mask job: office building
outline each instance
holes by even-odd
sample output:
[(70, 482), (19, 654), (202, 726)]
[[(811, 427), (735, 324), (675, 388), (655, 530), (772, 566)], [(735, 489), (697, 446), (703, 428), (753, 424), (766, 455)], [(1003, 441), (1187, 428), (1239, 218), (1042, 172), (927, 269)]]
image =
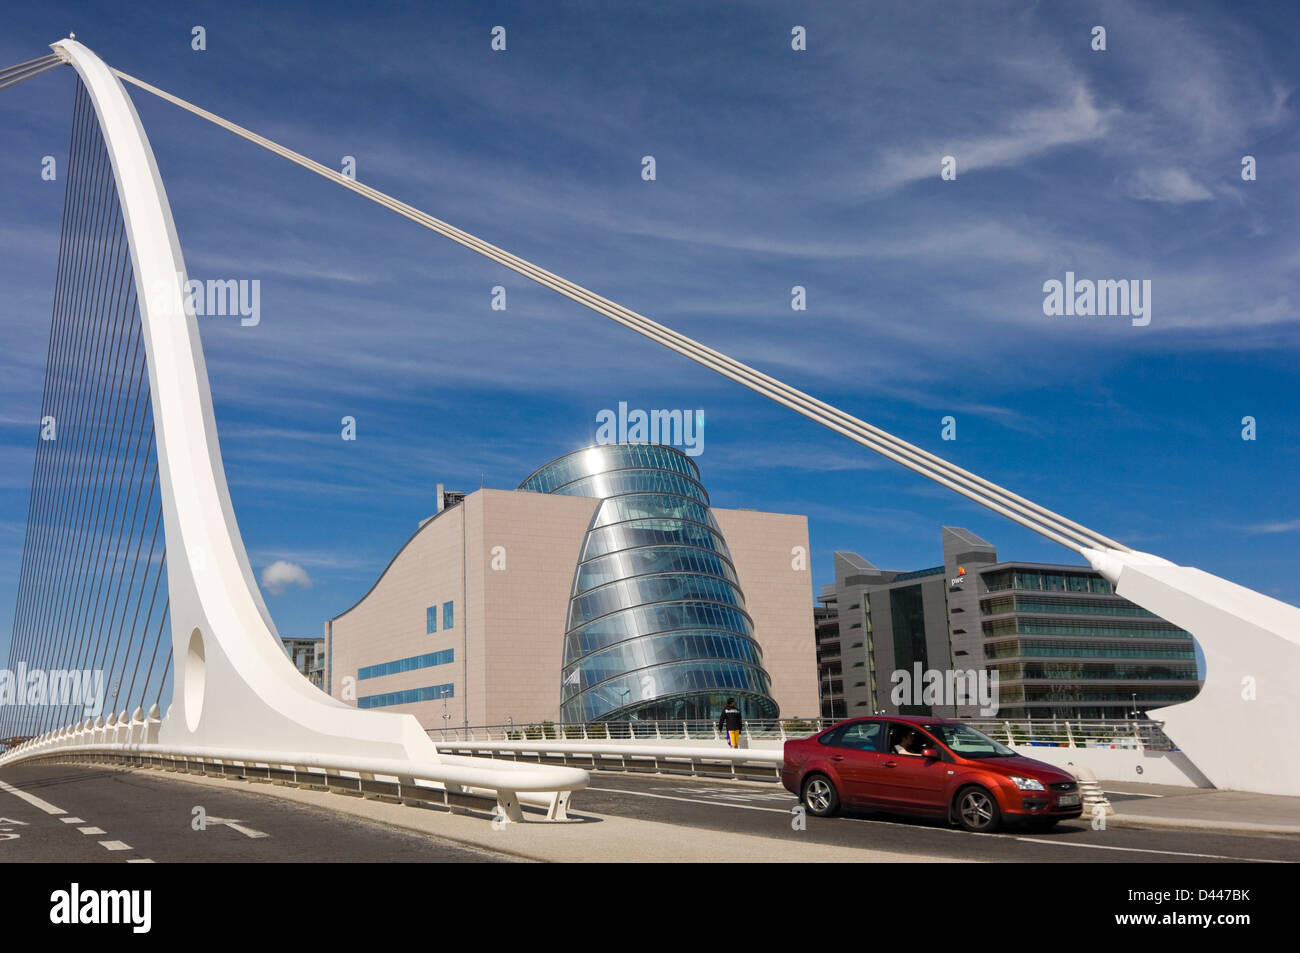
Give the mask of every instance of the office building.
[(810, 572), (792, 555), (808, 550), (807, 520), (802, 516), (713, 508), (694, 460), (674, 448), (645, 444), (609, 444), (577, 450), (538, 469), (515, 491), (489, 490), (441, 496), (446, 505), (423, 523), (357, 604), (326, 623), (328, 691), (351, 704), (413, 712), (426, 728), (556, 721), (715, 719), (727, 697), (736, 697), (749, 720), (818, 710)]
[(1122, 718), (1194, 697), (1200, 685), (1191, 634), (1114, 594), (1109, 582), (1087, 566), (999, 561), (995, 546), (962, 528), (942, 528), (944, 565), (911, 572), (882, 571), (855, 553), (835, 553), (836, 581), (822, 589), (823, 626), (829, 631), (831, 614), (837, 622), (843, 676), (843, 701), (848, 716), (879, 711), (971, 718), (981, 716), (978, 704), (916, 704), (914, 697), (901, 704), (893, 701), (894, 673), (919, 670), (997, 672), (999, 718)]
[(300, 673), (318, 688), (324, 689), (324, 638), (281, 638), (282, 647)]

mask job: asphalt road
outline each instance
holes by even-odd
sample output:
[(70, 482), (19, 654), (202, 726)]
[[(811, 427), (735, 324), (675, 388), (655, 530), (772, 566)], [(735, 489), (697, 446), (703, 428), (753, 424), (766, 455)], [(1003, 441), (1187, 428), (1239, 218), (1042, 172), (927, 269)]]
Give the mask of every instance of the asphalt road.
[[(491, 851), (280, 799), (255, 785), (212, 786), (188, 782), (183, 776), (74, 765), (20, 765), (0, 770), (0, 862), (471, 862), (511, 860)], [(795, 798), (775, 784), (594, 772), (591, 786), (575, 797), (574, 811), (662, 822), (678, 827), (683, 838), (733, 832), (771, 839), (772, 859), (781, 860), (782, 845), (800, 841), (971, 861), (1067, 863), (1300, 862), (1299, 837), (1183, 830), (1093, 829), (1089, 821), (1065, 822), (1050, 833), (1010, 832), (976, 836), (936, 822), (853, 812), (830, 820), (805, 816), (803, 829), (795, 829)], [(199, 808), (207, 829), (197, 830)]]
[[(1050, 833), (1009, 832), (979, 835), (925, 820), (852, 812), (836, 818), (805, 817), (805, 830), (794, 830), (796, 798), (778, 785), (604, 773), (596, 773), (589, 788), (574, 796), (577, 810), (664, 822), (681, 827), (686, 838), (692, 830), (725, 830), (770, 837), (777, 860), (783, 842), (804, 838), (820, 843), (878, 849), (971, 861), (1069, 863), (1143, 863), (1257, 861), (1300, 862), (1300, 837), (1181, 830), (1093, 829), (1089, 820), (1065, 821)], [(1124, 796), (1111, 796), (1118, 803)]]
[[(0, 770), (0, 864), (27, 862), (119, 863), (124, 862), (474, 862), (511, 860), (502, 855), (358, 819), (342, 813), (309, 808), (258, 791), (258, 786), (231, 785), (224, 789), (186, 782), (182, 777), (73, 765), (18, 765)], [(196, 829), (201, 815), (204, 829)]]

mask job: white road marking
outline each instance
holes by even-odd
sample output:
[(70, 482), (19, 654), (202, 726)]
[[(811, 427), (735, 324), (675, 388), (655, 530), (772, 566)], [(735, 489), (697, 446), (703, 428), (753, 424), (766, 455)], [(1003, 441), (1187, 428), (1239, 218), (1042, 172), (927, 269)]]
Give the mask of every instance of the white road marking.
[(20, 790), (0, 780), (0, 789), (9, 793), (23, 800), (42, 811), (51, 815), (63, 815), (67, 813), (64, 809), (59, 808), (36, 796)]
[(85, 835), (102, 835), (106, 833), (103, 829), (92, 826), (78, 828), (79, 832)]
[(227, 826), (234, 830), (239, 832), (250, 838), (262, 838), (270, 835), (244, 826), (236, 819), (223, 819), (210, 816), (206, 818), (207, 825), (220, 825)]
[(1252, 858), (1246, 858), (1234, 856), (1194, 853), (1152, 849), (1135, 848), (1067, 842), (1058, 840), (1048, 840), (1020, 837), (1012, 839), (1023, 842), (1038, 844), (1046, 844), (1086, 849), (1093, 849), (1156, 854), (1184, 857), (1267, 863), (1286, 863), (1289, 861)]
[(1145, 793), (1114, 791), (1109, 791), (1103, 790), (1102, 794), (1111, 794), (1136, 797), (1161, 798), (1165, 795)]
[(114, 851), (129, 850), (133, 848), (123, 842), (115, 840), (109, 841), (100, 841), (99, 845), (110, 851)]
[(62, 817), (58, 819), (66, 824), (85, 824), (84, 819), (77, 817)]
[(152, 859), (144, 858), (138, 858), (136, 859), (130, 859), (126, 860), (126, 863), (131, 864), (150, 864), (155, 863)]

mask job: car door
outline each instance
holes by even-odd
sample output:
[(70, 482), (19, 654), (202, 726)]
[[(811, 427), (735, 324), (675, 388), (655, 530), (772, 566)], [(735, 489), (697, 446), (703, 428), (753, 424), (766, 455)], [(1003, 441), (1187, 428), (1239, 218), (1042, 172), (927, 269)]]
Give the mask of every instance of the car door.
[(880, 807), (881, 762), (884, 756), (880, 748), (880, 742), (884, 735), (884, 721), (865, 720), (849, 723), (837, 737), (829, 760), (841, 782), (841, 799), (847, 804), (862, 807)]
[[(882, 777), (878, 784), (883, 805), (892, 809), (912, 813), (946, 814), (948, 782), (954, 769), (937, 741), (916, 725), (892, 723), (886, 741), (890, 750), (882, 757), (881, 768)], [(931, 759), (918, 755), (895, 754), (892, 749), (895, 740), (905, 731), (910, 729), (916, 733), (918, 747), (936, 749), (942, 757)]]

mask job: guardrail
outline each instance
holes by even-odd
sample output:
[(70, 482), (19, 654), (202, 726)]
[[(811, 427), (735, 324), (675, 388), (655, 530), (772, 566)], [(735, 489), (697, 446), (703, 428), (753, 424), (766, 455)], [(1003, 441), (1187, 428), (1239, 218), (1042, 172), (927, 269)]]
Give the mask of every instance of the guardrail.
[[(683, 721), (600, 722), (583, 724), (543, 723), (472, 726), (458, 728), (428, 729), (429, 736), (440, 745), (500, 741), (633, 741), (726, 742), (714, 721)], [(1165, 751), (1177, 749), (1163, 732), (1163, 722), (1146, 720), (1024, 719), (978, 718), (964, 722), (1002, 742), (1015, 746), (1120, 747)], [(807, 737), (845, 719), (799, 718), (764, 721), (746, 721), (741, 735), (746, 742), (781, 742), (793, 738)]]
[(179, 748), (158, 744), (161, 722), (155, 709), (147, 716), (100, 718), (33, 737), (0, 755), (0, 765), (31, 762), (80, 761), (154, 767), (200, 774), (304, 785), (366, 796), (387, 796), (441, 805), (450, 810), (487, 811), (506, 821), (524, 821), (521, 804), (543, 809), (548, 820), (567, 821), (571, 794), (586, 787), (590, 779), (585, 771), (569, 767), (508, 762), (440, 753), (439, 760), (425, 763), (395, 759), (319, 756), (304, 753), (210, 748)]
[[(785, 740), (808, 736), (843, 719), (794, 719), (746, 725), (741, 749), (731, 749), (714, 725), (704, 722), (633, 722), (566, 725), (543, 722), (535, 725), (482, 726), (429, 732), (441, 753), (499, 758), (507, 762), (575, 766), (585, 769), (721, 777), (749, 780), (779, 780)], [(1083, 720), (1054, 722), (977, 719), (966, 723), (1034, 758), (1033, 747), (1118, 748), (1159, 751), (1174, 750), (1156, 722)]]
[(439, 751), (453, 754), (501, 759), (510, 764), (525, 763), (574, 766), (589, 770), (603, 770), (732, 778), (740, 780), (779, 780), (783, 757), (781, 745), (753, 749), (703, 746), (683, 742), (675, 744), (649, 739), (635, 741), (623, 738), (600, 741), (537, 740), (479, 741), (435, 741)]

